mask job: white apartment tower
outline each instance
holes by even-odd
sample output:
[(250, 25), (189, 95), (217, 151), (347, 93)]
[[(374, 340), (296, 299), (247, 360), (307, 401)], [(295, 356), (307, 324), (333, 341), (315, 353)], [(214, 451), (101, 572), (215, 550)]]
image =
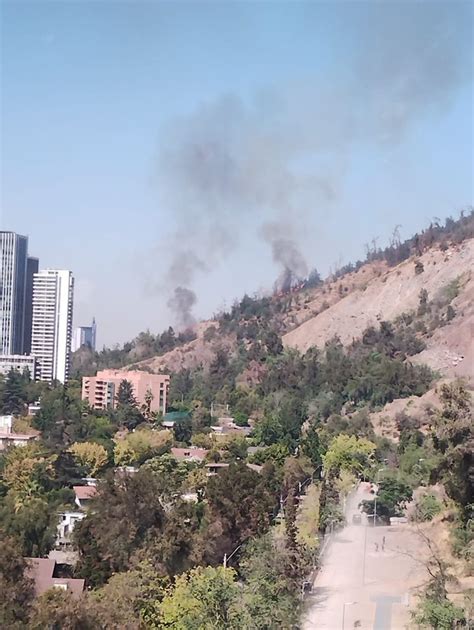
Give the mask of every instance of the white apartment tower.
[(46, 269), (34, 274), (33, 279), (33, 305), (31, 354), (35, 356), (38, 363), (37, 368), (37, 379), (49, 382), (57, 380), (63, 383), (68, 380), (71, 346), (73, 305), (73, 294), (74, 280), (71, 272), (66, 270), (54, 270)]

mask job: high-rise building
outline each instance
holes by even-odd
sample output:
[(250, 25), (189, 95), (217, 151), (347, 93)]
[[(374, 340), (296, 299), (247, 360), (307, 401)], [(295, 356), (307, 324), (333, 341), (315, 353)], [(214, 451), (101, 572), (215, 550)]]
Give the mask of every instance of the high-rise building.
[(25, 309), (25, 302), (27, 271), (27, 260), (28, 238), (10, 231), (0, 231), (0, 354), (23, 354)]
[(31, 353), (37, 358), (37, 379), (50, 382), (57, 380), (63, 383), (68, 380), (72, 331), (73, 301), (73, 294), (74, 280), (71, 272), (66, 270), (54, 270), (46, 269), (34, 274), (33, 279), (33, 305)]
[(33, 310), (33, 284), (34, 274), (39, 272), (39, 262), (38, 258), (28, 257), (27, 262), (26, 282), (25, 291), (24, 323), (23, 349), (22, 350), (23, 354), (29, 355), (31, 351), (32, 322)]
[(86, 346), (95, 351), (96, 347), (96, 325), (95, 318), (93, 318), (91, 326), (80, 326), (75, 328), (74, 331), (72, 341), (72, 351), (74, 352), (83, 346)]

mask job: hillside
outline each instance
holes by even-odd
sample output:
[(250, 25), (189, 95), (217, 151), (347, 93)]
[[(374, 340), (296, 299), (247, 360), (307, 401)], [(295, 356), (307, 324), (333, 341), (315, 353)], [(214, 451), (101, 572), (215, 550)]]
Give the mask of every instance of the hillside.
[[(283, 340), (285, 346), (296, 348), (303, 352), (314, 346), (322, 347), (328, 340), (337, 336), (345, 346), (361, 336), (365, 329), (382, 321), (392, 321), (404, 313), (418, 309), (420, 290), (425, 289), (428, 293), (428, 299), (436, 299), (449, 284), (459, 279), (459, 294), (451, 301), (456, 315), (448, 324), (435, 330), (432, 336), (425, 336), (427, 348), (416, 358), (446, 376), (474, 377), (473, 343), (474, 325), (474, 238), (443, 252), (436, 248), (431, 249), (418, 258), (413, 257), (393, 268), (382, 271), (363, 286), (352, 284), (353, 278), (345, 278), (349, 291), (345, 297), (284, 335)], [(423, 266), (423, 272), (415, 274), (415, 261)], [(359, 277), (365, 273), (368, 265), (361, 268), (354, 276)], [(312, 309), (313, 301), (307, 305)]]
[[(367, 328), (383, 321), (392, 321), (403, 314), (418, 309), (421, 289), (427, 290), (429, 301), (440, 299), (449, 286), (456, 282), (458, 294), (451, 301), (455, 316), (451, 320), (420, 334), (427, 348), (411, 360), (427, 364), (442, 375), (449, 377), (460, 376), (473, 380), (474, 376), (473, 338), (474, 326), (474, 238), (442, 251), (437, 247), (433, 247), (420, 256), (413, 256), (392, 269), (383, 261), (371, 262), (337, 280), (329, 280), (316, 289), (305, 289), (288, 296), (271, 298), (273, 308), (267, 322), (279, 331), (285, 346), (305, 352), (312, 346), (323, 347), (331, 338), (338, 337), (345, 346), (359, 338)], [(209, 366), (220, 347), (232, 356), (236, 352), (238, 334), (224, 330), (222, 322), (211, 320), (199, 324), (196, 329), (196, 338), (164, 354), (134, 364), (137, 368), (155, 371), (189, 369)], [(415, 264), (424, 269), (420, 274), (415, 272)], [(261, 318), (256, 317), (257, 325), (261, 325)], [(245, 324), (252, 318), (244, 318)]]
[[(235, 348), (235, 336), (222, 334), (218, 334), (218, 325), (212, 321), (205, 321), (198, 324), (195, 330), (196, 338), (189, 342), (177, 347), (170, 351), (160, 356), (150, 358), (133, 364), (134, 368), (149, 370), (155, 372), (165, 371), (176, 372), (182, 369), (194, 369), (202, 366), (207, 366), (211, 363), (215, 356), (217, 348), (222, 348), (228, 352), (232, 353)], [(127, 366), (127, 370), (131, 366)]]

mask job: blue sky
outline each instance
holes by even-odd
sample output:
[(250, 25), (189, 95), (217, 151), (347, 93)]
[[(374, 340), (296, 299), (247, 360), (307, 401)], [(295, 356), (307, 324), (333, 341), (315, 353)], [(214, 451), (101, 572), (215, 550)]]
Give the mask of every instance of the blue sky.
[(472, 4), (452, 3), (168, 2), (102, 2), (1, 2), (1, 227), (30, 235), (30, 251), (40, 257), (40, 265), (73, 269), (76, 279), (75, 325), (97, 317), (99, 344), (123, 341), (148, 328), (156, 333), (175, 320), (166, 304), (174, 287), (173, 264), (190, 250), (197, 263), (189, 278), (178, 277), (197, 293), (196, 315), (204, 318), (243, 294), (270, 288), (280, 270), (262, 233), (262, 225), (274, 222), (297, 243), (308, 264), (326, 273), (335, 264), (363, 256), (364, 243), (377, 236), (382, 245), (398, 223), (405, 238), (435, 217), (446, 217), (473, 203)]

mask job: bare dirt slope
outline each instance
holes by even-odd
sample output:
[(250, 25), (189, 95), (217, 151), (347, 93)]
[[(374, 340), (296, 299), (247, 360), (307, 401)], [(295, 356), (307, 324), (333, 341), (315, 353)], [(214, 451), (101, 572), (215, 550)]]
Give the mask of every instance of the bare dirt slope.
[(390, 321), (402, 313), (418, 308), (420, 289), (428, 290), (429, 299), (433, 299), (439, 291), (458, 278), (462, 278), (461, 291), (453, 303), (457, 316), (448, 325), (438, 329), (427, 341), (427, 348), (415, 360), (426, 363), (446, 376), (463, 376), (474, 380), (474, 358), (473, 354), (474, 320), (474, 238), (443, 252), (438, 249), (431, 249), (418, 258), (424, 269), (420, 274), (415, 274), (415, 259), (411, 258), (397, 266), (382, 272), (364, 287), (353, 290), (346, 296), (286, 334), (283, 338), (284, 345), (305, 351), (312, 346), (323, 346), (326, 341), (337, 335), (345, 345), (360, 337), (366, 328), (384, 320)]
[(379, 411), (371, 413), (370, 416), (376, 434), (398, 441), (399, 433), (396, 422), (396, 417), (399, 413), (403, 413), (419, 421), (421, 427), (428, 425), (432, 416), (441, 405), (439, 398), (437, 389), (431, 389), (422, 396), (413, 396), (401, 399), (397, 399), (387, 404)]
[[(209, 321), (198, 323), (196, 331), (197, 338), (162, 355), (154, 357), (139, 362), (133, 365), (140, 369), (147, 369), (154, 372), (167, 371), (176, 372), (182, 369), (193, 369), (205, 365), (209, 365), (214, 358), (218, 347), (232, 353), (235, 346), (235, 341), (232, 336), (221, 335), (217, 331), (219, 326), (217, 322)], [(216, 330), (215, 334), (212, 330), (213, 326)], [(130, 369), (130, 365), (129, 367), (123, 369)]]
[[(456, 315), (450, 323), (435, 330), (432, 336), (425, 338), (426, 350), (410, 360), (427, 364), (444, 377), (465, 377), (474, 384), (474, 238), (443, 252), (437, 247), (427, 251), (418, 259), (412, 258), (391, 269), (385, 262), (379, 261), (363, 265), (358, 271), (347, 274), (336, 280), (329, 280), (319, 287), (279, 298), (286, 303), (279, 325), (284, 333), (283, 340), (285, 346), (297, 348), (304, 352), (311, 346), (323, 346), (326, 341), (337, 335), (345, 345), (360, 337), (366, 328), (384, 320), (392, 320), (402, 313), (418, 308), (420, 289), (426, 289), (430, 300), (456, 279), (460, 279), (460, 293), (452, 302)], [(212, 362), (220, 348), (233, 355), (236, 347), (236, 335), (224, 335), (219, 330), (219, 322), (206, 320), (196, 326), (196, 339), (165, 354), (135, 363), (137, 367), (154, 371), (178, 371), (182, 368), (206, 367)], [(415, 264), (417, 260), (423, 265), (423, 272), (415, 275)]]
[(467, 379), (474, 387), (474, 268), (471, 261), (471, 269), (465, 272), (460, 294), (453, 300), (452, 304), (457, 316), (445, 326), (435, 330), (433, 334), (427, 341), (427, 348), (413, 358), (413, 362), (425, 363), (444, 376), (452, 378), (461, 377)]

